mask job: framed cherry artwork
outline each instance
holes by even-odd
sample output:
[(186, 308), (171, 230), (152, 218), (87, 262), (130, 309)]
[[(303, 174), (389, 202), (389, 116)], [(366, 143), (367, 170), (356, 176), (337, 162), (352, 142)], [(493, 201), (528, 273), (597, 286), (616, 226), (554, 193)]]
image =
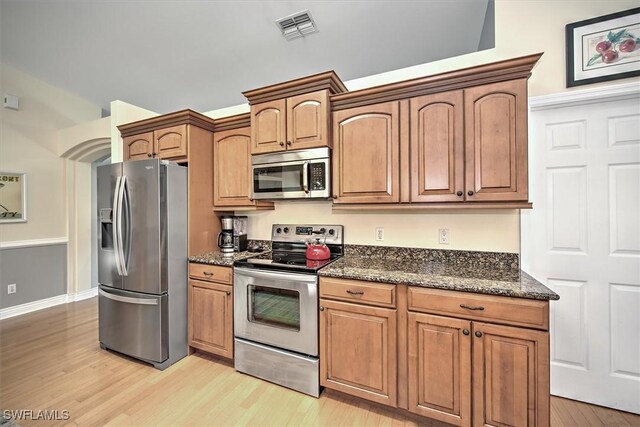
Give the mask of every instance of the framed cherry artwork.
[(636, 76), (640, 76), (640, 7), (581, 21), (572, 23), (566, 25), (566, 31), (567, 87), (576, 86), (625, 78)]

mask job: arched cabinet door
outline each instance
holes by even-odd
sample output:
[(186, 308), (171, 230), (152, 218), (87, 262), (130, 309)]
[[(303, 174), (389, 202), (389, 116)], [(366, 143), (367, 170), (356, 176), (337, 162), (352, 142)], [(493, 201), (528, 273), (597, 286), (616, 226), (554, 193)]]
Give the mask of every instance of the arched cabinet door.
[(327, 90), (323, 90), (291, 97), (287, 99), (287, 149), (303, 149), (329, 146), (328, 130), (329, 106)]
[(161, 129), (154, 131), (155, 141), (154, 157), (165, 159), (179, 158), (187, 156), (187, 124), (174, 126)]
[(464, 201), (464, 157), (463, 92), (459, 90), (418, 97), (410, 99), (410, 134), (411, 202), (453, 202)]
[(247, 127), (219, 132), (214, 133), (214, 206), (250, 206), (254, 204), (250, 199), (251, 190), (250, 149), (250, 129)]
[(332, 114), (333, 128), (333, 191), (334, 203), (394, 203), (399, 201), (399, 105), (396, 101), (337, 111)]
[(143, 160), (152, 157), (153, 149), (153, 132), (148, 132), (140, 134), (128, 136), (123, 138), (123, 160)]
[(520, 79), (475, 87), (464, 90), (465, 114), (465, 137), (466, 201), (528, 201), (527, 144), (527, 79)]
[(251, 107), (251, 154), (257, 154), (281, 151), (286, 150), (286, 99), (271, 101), (258, 104)]

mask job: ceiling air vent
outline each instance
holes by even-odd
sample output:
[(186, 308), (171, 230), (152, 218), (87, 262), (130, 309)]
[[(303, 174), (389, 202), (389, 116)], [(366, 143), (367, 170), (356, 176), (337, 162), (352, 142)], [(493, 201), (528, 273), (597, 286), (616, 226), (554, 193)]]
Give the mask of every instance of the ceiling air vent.
[(305, 36), (318, 31), (314, 21), (309, 11), (305, 10), (285, 17), (280, 19), (276, 20), (276, 24), (281, 31), (283, 35), (288, 41), (296, 38)]

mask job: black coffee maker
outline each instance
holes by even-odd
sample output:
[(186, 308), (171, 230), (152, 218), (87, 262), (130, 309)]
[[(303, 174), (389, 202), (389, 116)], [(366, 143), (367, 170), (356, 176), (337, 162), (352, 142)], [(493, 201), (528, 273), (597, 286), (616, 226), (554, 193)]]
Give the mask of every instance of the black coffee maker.
[(221, 217), (221, 231), (218, 236), (218, 241), (217, 243), (222, 253), (228, 254), (232, 254), (234, 251), (233, 221), (233, 217)]

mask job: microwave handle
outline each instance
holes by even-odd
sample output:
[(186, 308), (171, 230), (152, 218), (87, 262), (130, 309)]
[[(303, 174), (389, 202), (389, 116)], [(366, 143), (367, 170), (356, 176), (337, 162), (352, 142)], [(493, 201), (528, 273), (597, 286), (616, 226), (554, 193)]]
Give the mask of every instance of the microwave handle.
[(309, 192), (309, 176), (310, 162), (306, 161), (303, 164), (303, 179), (302, 177), (303, 183), (303, 190), (307, 195)]

